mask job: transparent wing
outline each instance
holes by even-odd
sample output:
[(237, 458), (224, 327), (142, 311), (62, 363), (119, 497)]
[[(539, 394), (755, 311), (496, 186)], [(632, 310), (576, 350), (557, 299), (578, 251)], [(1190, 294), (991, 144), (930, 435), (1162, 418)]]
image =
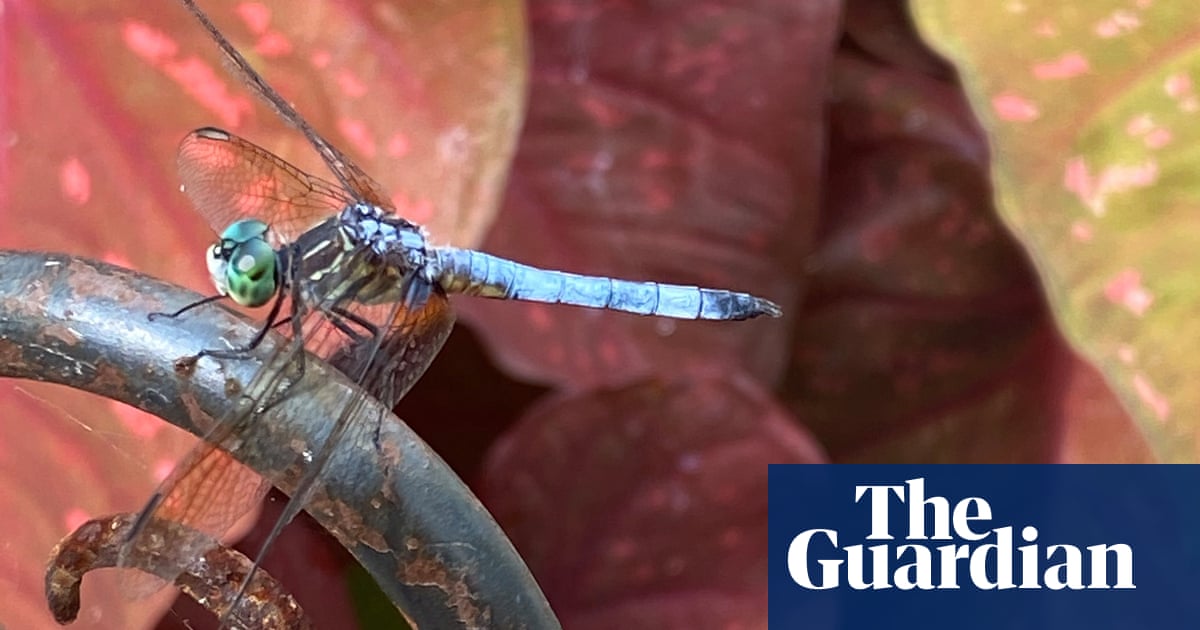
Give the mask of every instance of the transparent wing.
[[(368, 306), (355, 305), (348, 310), (360, 319), (381, 323), (378, 327), (383, 336), (373, 358), (371, 339), (354, 340), (343, 336), (331, 340), (332, 344), (320, 350), (322, 356), (341, 371), (353, 377), (362, 372), (360, 385), (389, 408), (394, 407), (428, 368), (448, 337), (455, 320), (453, 309), (440, 287), (426, 285), (417, 289), (418, 293), (426, 294), (420, 306), (406, 303)], [(368, 371), (362, 368), (370, 361)], [(425, 282), (415, 278), (413, 282)]]
[[(271, 486), (266, 480), (208, 442), (201, 442), (177, 465), (170, 476), (161, 484), (155, 496), (162, 498), (157, 508), (145, 514), (145, 518), (154, 517), (188, 526), (204, 534), (217, 546), (220, 540), (239, 519), (259, 505)], [(168, 581), (149, 573), (128, 571), (122, 575), (122, 590), (126, 596), (135, 599), (149, 596), (165, 586)], [(133, 553), (141, 544), (136, 535), (127, 548), (127, 553)], [(190, 551), (199, 557), (206, 549), (195, 549)], [(127, 555), (121, 559), (125, 566), (132, 557)]]
[(193, 449), (192, 454), (177, 465), (175, 471), (179, 479), (170, 479), (164, 483), (173, 489), (164, 499), (158, 513), (159, 517), (182, 523), (215, 537), (221, 537), (243, 516), (259, 504), (269, 487), (265, 480), (252, 470), (239, 463), (223, 451), (209, 447)]
[[(442, 290), (418, 277), (410, 277), (405, 280), (410, 288), (409, 295), (418, 298), (374, 307), (356, 308), (351, 317), (363, 323), (369, 322), (368, 317), (388, 312), (381, 324), (373, 324), (377, 334), (366, 336), (351, 336), (339, 329), (344, 336), (344, 343), (326, 339), (323, 348), (333, 352), (330, 362), (361, 385), (365, 392), (381, 400), (389, 410), (425, 371), (447, 338), (454, 322), (453, 312)], [(304, 507), (320, 484), (322, 474), (339, 444), (345, 443), (368, 448), (376, 443), (377, 428), (384, 418), (368, 416), (363, 412), (365, 396), (360, 396), (344, 407), (324, 441), (316, 450), (310, 464), (258, 553), (254, 564), (256, 568), (282, 530)], [(347, 317), (334, 313), (328, 313), (332, 317)]]
[[(218, 542), (239, 519), (258, 505), (271, 486), (266, 480), (227, 453), (247, 438), (249, 423), (255, 420), (253, 412), (263, 400), (269, 400), (285, 381), (300, 349), (296, 344), (284, 343), (265, 363), (243, 390), (250, 400), (216, 423), (160, 484), (137, 520), (143, 524), (154, 518), (174, 521), (207, 535)], [(149, 574), (130, 571), (122, 575), (122, 587), (126, 595), (134, 599), (148, 596), (166, 585), (167, 581)], [(154, 534), (135, 527), (118, 564), (126, 566), (131, 554), (144, 544), (141, 537)]]
[(296, 110), (291, 104), (274, 90), (224, 36), (192, 0), (184, 0), (185, 4), (204, 26), (225, 56), (230, 70), (272, 107), (281, 118), (302, 132), (343, 186), (354, 194), (358, 200), (365, 201), (385, 209), (394, 210), (394, 206), (384, 193), (383, 188), (346, 156), (321, 136)]
[[(425, 371), (448, 336), (454, 322), (453, 310), (440, 288), (413, 277), (414, 289), (408, 293), (420, 299), (419, 306), (403, 301), (372, 306), (332, 302), (310, 306), (302, 325), (303, 344), (360, 384), (367, 393), (383, 401), (390, 409)], [(185, 457), (159, 487), (142, 517), (174, 521), (219, 539), (245, 514), (258, 505), (269, 486), (265, 480), (227, 454), (228, 449), (243, 448), (253, 427), (260, 424), (253, 410), (260, 408), (264, 401), (275, 400), (281, 386), (292, 377), (300, 346), (284, 342), (244, 389), (251, 402), (221, 421)], [(313, 446), (314, 455), (280, 522), (280, 528), (302, 509), (335, 446), (343, 440), (370, 440), (378, 420), (361, 417), (362, 397), (347, 406), (334, 423), (324, 443)], [(162, 580), (143, 573), (130, 572), (123, 577), (127, 594), (141, 598), (166, 585)], [(264, 541), (264, 551), (278, 534), (274, 532)], [(133, 550), (140, 544), (136, 535), (128, 547)]]
[(257, 218), (267, 223), (275, 236), (285, 242), (291, 242), (301, 234), (354, 202), (349, 193), (335, 185), (303, 171), (264, 149), (231, 133), (207, 126), (189, 133), (179, 145), (177, 161), (183, 190), (213, 229), (219, 233), (236, 220), (247, 218)]
[[(269, 152), (230, 133), (214, 128), (201, 128), (186, 136), (179, 149), (178, 165), (185, 192), (213, 228), (220, 231), (238, 219), (253, 217), (267, 222), (278, 239), (288, 243), (353, 202), (364, 201), (385, 209), (394, 209), (381, 187), (302, 119), (292, 106), (263, 80), (191, 0), (183, 0), (225, 54), (234, 71), (286, 120), (303, 132), (342, 185), (336, 185), (306, 173)], [(304, 304), (307, 314), (300, 320), (302, 341), (322, 356), (335, 359), (341, 369), (391, 406), (427, 368), (454, 324), (452, 312), (440, 289), (418, 278), (411, 278), (418, 300), (370, 307), (345, 303)], [(244, 390), (254, 401), (220, 422), (162, 484), (138, 520), (153, 518), (173, 520), (218, 538), (243, 514), (259, 502), (266, 487), (256, 475), (222, 452), (243, 445), (261, 402), (275, 399), (303, 345), (289, 342), (263, 366)], [(281, 528), (304, 506), (336, 444), (348, 434), (362, 438), (374, 430), (359, 420), (362, 398), (345, 407), (305, 473), (297, 490), (263, 548), (271, 544)], [(136, 548), (141, 533), (135, 532), (127, 547)]]

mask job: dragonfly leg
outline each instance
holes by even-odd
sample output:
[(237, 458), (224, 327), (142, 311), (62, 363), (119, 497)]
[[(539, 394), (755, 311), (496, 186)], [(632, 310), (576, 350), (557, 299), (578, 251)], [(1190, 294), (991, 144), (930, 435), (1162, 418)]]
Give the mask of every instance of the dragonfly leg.
[[(330, 309), (331, 313), (341, 318), (354, 323), (364, 330), (373, 338), (379, 335), (379, 328), (369, 321), (354, 313), (338, 306), (335, 306)], [(338, 321), (334, 318), (330, 318), (340, 330), (356, 341), (362, 341), (362, 336), (355, 332), (347, 325), (343, 322)]]
[[(286, 354), (295, 358), (291, 366), (294, 372), (292, 376), (283, 380), (278, 387), (269, 392), (269, 396), (264, 396), (257, 402), (253, 413), (264, 414), (286, 399), (293, 386), (300, 382), (305, 372), (305, 354), (302, 339), (291, 339), (287, 342), (291, 345)], [(252, 403), (256, 402), (251, 398)]]
[(340, 332), (351, 340), (351, 346), (357, 345), (365, 339), (360, 333), (356, 331), (345, 322), (342, 317), (333, 313), (323, 313), (325, 319)]
[[(349, 348), (360, 346), (369, 339), (374, 340), (379, 338), (380, 328), (365, 318), (337, 304), (322, 308), (321, 313), (326, 320), (350, 340)], [(350, 326), (351, 323), (356, 325), (362, 330), (359, 331)], [(365, 337), (361, 331), (367, 332)], [(350, 290), (355, 290), (353, 284)]]
[(172, 319), (178, 318), (184, 313), (197, 307), (223, 299), (228, 296), (220, 294), (218, 294), (200, 299), (185, 306), (172, 313), (160, 312), (155, 312), (149, 313), (147, 317), (149, 321), (154, 321), (160, 317)]
[[(368, 320), (341, 306), (336, 302), (321, 309), (323, 313), (328, 321), (329, 321), (356, 344), (364, 340), (363, 336), (348, 326), (344, 320), (351, 322), (368, 332), (372, 339), (377, 338), (379, 334), (379, 328)], [(370, 277), (364, 277), (357, 280), (344, 290), (345, 295), (356, 295), (366, 283), (370, 281)]]
[[(404, 297), (402, 303), (409, 313), (417, 313), (426, 303), (430, 299), (431, 285), (425, 282), (420, 281), (411, 274), (404, 279), (403, 293)], [(386, 407), (393, 407), (398, 401), (392, 392), (396, 392), (396, 370), (383, 369), (377, 376), (381, 381), (370, 388), (376, 392), (387, 392), (384, 402)], [(377, 416), (372, 437), (374, 446), (378, 449), (382, 448), (381, 436), (384, 419), (384, 413)], [(407, 343), (395, 351), (396, 355), (387, 361), (395, 361), (401, 365), (405, 354), (412, 346)], [(377, 343), (376, 350), (383, 341), (380, 331), (372, 326)]]
[[(244, 359), (261, 344), (269, 331), (279, 325), (278, 319), (285, 294), (281, 291), (274, 302), (265, 323), (246, 345), (231, 349), (204, 349), (195, 355), (194, 360), (206, 357), (221, 359)], [(295, 312), (291, 315), (283, 321), (295, 320)]]
[[(292, 333), (290, 341), (291, 347), (287, 355), (294, 358), (289, 367), (293, 374), (272, 395), (272, 400), (264, 401), (259, 411), (263, 413), (285, 399), (292, 387), (303, 379), (306, 369), (305, 334), (304, 328), (305, 308), (308, 304), (303, 295), (300, 282), (294, 280), (285, 284), (290, 288), (291, 314), (276, 321), (276, 317), (285, 292), (281, 291), (268, 319), (269, 326), (273, 328), (290, 323), (292, 327)], [(330, 317), (327, 307), (317, 306), (318, 313), (324, 316), (342, 332), (347, 332), (348, 328), (345, 324)], [(260, 332), (258, 342), (265, 336), (266, 329)]]
[[(131, 545), (146, 526), (165, 496), (157, 490), (151, 496), (142, 510), (138, 513), (123, 542), (124, 547), (121, 552), (122, 556), (126, 555), (129, 550), (128, 546)], [(124, 563), (124, 559), (122, 559), (122, 566)]]
[[(286, 398), (287, 394), (295, 384), (304, 377), (306, 361), (304, 342), (302, 303), (297, 295), (292, 295), (292, 313), (280, 321), (275, 321), (273, 316), (268, 319), (268, 328), (274, 328), (288, 323), (292, 324), (292, 336), (289, 342), (290, 348), (286, 355), (295, 357), (291, 364), (294, 374), (291, 378), (287, 379), (271, 395), (271, 399), (262, 401), (258, 413), (264, 413)], [(282, 301), (282, 293), (279, 301)]]

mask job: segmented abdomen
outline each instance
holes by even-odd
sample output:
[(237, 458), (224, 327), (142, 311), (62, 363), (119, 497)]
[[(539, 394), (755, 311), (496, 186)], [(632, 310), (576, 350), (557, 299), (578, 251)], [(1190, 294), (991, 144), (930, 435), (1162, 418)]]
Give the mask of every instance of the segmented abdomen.
[(746, 293), (653, 282), (639, 282), (541, 269), (477, 251), (448, 247), (429, 249), (429, 265), (436, 279), (446, 291), (495, 298), (565, 304), (684, 319), (739, 320), (765, 315), (779, 317), (782, 311), (772, 302)]

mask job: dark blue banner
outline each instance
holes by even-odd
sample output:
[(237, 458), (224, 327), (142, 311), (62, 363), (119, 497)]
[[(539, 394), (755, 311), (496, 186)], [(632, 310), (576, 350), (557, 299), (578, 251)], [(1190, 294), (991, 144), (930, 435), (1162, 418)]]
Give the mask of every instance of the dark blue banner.
[(771, 465), (769, 530), (770, 624), (771, 629), (1035, 629), (1200, 629), (1200, 466), (1112, 466), (1086, 465), (990, 466)]

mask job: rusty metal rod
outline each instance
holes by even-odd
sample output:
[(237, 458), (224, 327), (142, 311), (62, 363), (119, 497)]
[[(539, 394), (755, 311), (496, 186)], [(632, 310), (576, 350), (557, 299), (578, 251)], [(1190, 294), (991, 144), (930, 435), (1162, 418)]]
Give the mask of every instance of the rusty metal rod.
[[(196, 299), (196, 294), (141, 274), (100, 262), (56, 254), (0, 251), (0, 375), (62, 384), (134, 405), (198, 435), (217, 418), (225, 417), (237, 403), (240, 384), (247, 383), (282, 342), (274, 335), (245, 360), (201, 360), (190, 370), (180, 370), (176, 362), (203, 349), (243, 343), (256, 332), (253, 322), (221, 307), (203, 307), (178, 320), (148, 320), (148, 313), (174, 310)], [(383, 419), (377, 436), (340, 443), (323, 476), (324, 487), (306, 509), (358, 559), (402, 612), (419, 627), (560, 628), (559, 624), (532, 575), (492, 517), (448, 466), (404, 423), (370, 400), (361, 411)], [(303, 380), (254, 423), (262, 427), (233, 454), (289, 494), (302, 472), (296, 468), (296, 444), (319, 444), (345, 403), (360, 392), (344, 375), (309, 355)]]
[[(202, 533), (175, 522), (151, 519), (146, 528), (155, 535), (146, 538), (152, 545), (134, 547), (125, 565), (172, 582), (185, 594), (217, 616), (229, 609), (237, 589), (234, 581), (240, 583), (250, 571), (252, 561), (234, 549), (223, 545)], [(85, 574), (96, 569), (119, 566), (120, 553), (137, 517), (138, 513), (125, 513), (90, 520), (77, 528), (54, 548), (45, 580), (47, 602), (56, 621), (64, 625), (74, 622), (79, 614), (81, 583)], [(291, 595), (265, 571), (255, 571), (246, 595), (229, 615), (232, 627), (272, 630), (276, 629), (311, 630), (312, 623)], [(179, 554), (180, 549), (190, 549), (193, 554)]]

